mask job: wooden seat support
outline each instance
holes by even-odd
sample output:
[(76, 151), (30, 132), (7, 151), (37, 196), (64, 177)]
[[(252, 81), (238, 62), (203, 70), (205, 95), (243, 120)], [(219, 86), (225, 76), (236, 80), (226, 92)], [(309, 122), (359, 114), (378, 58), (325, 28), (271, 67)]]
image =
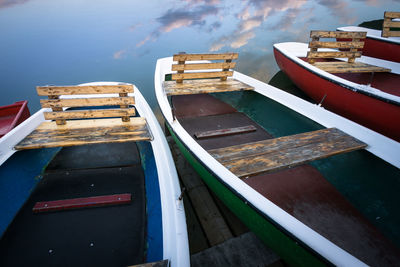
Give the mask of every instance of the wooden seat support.
[[(356, 58), (361, 57), (361, 50), (364, 46), (364, 42), (361, 40), (366, 38), (366, 32), (353, 32), (331, 31), (311, 31), (310, 36), (311, 40), (309, 43), (310, 50), (307, 54), (307, 58), (309, 63), (321, 69), (330, 73), (349, 73), (372, 72), (389, 72), (392, 70), (385, 68), (363, 63), (355, 62)], [(322, 59), (347, 58), (347, 62), (343, 61), (316, 62), (316, 59)], [(332, 48), (339, 49), (336, 51), (318, 51), (319, 48)], [(320, 38), (333, 38), (336, 40), (326, 42), (320, 41)]]
[(239, 177), (244, 177), (291, 167), (309, 162), (313, 160), (319, 159), (342, 153), (353, 151), (366, 147), (366, 144), (350, 136), (335, 128), (326, 129), (277, 138), (239, 145), (216, 149), (207, 151), (216, 159), (233, 173)]
[(400, 19), (400, 12), (390, 12), (386, 11), (384, 14), (384, 18), (382, 30), (382, 34), (381, 32), (382, 37), (400, 37), (400, 31), (398, 30), (396, 31), (392, 29), (395, 28), (400, 29), (400, 21), (393, 21), (393, 19)]
[[(178, 64), (172, 64), (172, 71), (176, 71), (177, 73), (172, 74), (172, 81), (164, 81), (164, 89), (167, 95), (197, 94), (202, 93), (224, 92), (228, 91), (249, 90), (253, 90), (254, 88), (244, 83), (229, 77), (233, 75), (232, 69), (235, 67), (236, 63), (231, 61), (238, 58), (238, 53), (206, 54), (181, 54), (173, 55), (173, 60), (178, 62)], [(205, 63), (203, 62), (187, 63), (191, 61), (208, 61)], [(210, 61), (222, 61), (223, 62), (207, 62)], [(191, 72), (184, 72), (188, 70)]]
[[(128, 93), (133, 93), (133, 85), (105, 85), (101, 86), (53, 86), (37, 87), (38, 96), (48, 96), (49, 99), (40, 100), (42, 107), (52, 109), (52, 111), (44, 112), (45, 119), (55, 121), (46, 121), (41, 124), (31, 133), (15, 146), (16, 150), (41, 148), (50, 147), (58, 147), (100, 143), (137, 141), (140, 140), (151, 140), (151, 136), (147, 128), (146, 119), (138, 117), (130, 117), (135, 115), (135, 108), (132, 106), (135, 102), (133, 96), (128, 96)], [(60, 98), (61, 95), (89, 95), (103, 94), (118, 94), (118, 96), (87, 97), (69, 98)], [(92, 107), (92, 109), (80, 109), (85, 107)], [(66, 108), (79, 108), (70, 110)]]

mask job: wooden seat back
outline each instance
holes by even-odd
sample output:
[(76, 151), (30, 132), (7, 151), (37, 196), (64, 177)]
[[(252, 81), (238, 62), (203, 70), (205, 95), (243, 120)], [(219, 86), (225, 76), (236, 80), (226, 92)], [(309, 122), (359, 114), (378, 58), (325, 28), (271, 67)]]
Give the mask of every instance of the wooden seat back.
[[(353, 63), (357, 57), (361, 57), (362, 52), (358, 50), (364, 47), (364, 42), (359, 40), (366, 38), (366, 32), (353, 32), (331, 31), (311, 31), (310, 34), (311, 41), (309, 42), (309, 46), (310, 50), (307, 54), (308, 62), (311, 64), (315, 63), (315, 59), (324, 58), (348, 58), (348, 63)], [(336, 51), (318, 51), (318, 48), (334, 48), (339, 49)], [(320, 41), (320, 38), (334, 38), (334, 41)], [(337, 41), (338, 38), (341, 41)]]
[(397, 31), (393, 30), (393, 28), (397, 28), (400, 29), (400, 21), (392, 21), (395, 19), (399, 19), (400, 17), (400, 12), (390, 12), (386, 11), (384, 14), (384, 22), (383, 20), (382, 34), (381, 32), (382, 37), (400, 37), (400, 32), (398, 29)]
[[(48, 96), (48, 99), (41, 99), (40, 101), (42, 108), (51, 108), (53, 112), (44, 112), (45, 120), (55, 120), (57, 125), (61, 125), (66, 124), (66, 120), (71, 119), (104, 118), (117, 117), (121, 117), (123, 122), (129, 121), (131, 116), (135, 116), (135, 109), (128, 106), (135, 104), (134, 97), (128, 96), (128, 93), (133, 93), (134, 89), (133, 85), (99, 85), (95, 86), (89, 85), (91, 86), (40, 86), (36, 88), (39, 96)], [(119, 95), (114, 97), (72, 98), (59, 99), (61, 95), (86, 95), (88, 94), (92, 95), (97, 94), (117, 94)], [(113, 106), (113, 108), (101, 109), (64, 110), (65, 108), (70, 107), (78, 108), (87, 107), (103, 107), (105, 106)]]
[[(172, 75), (172, 80), (174, 80), (178, 83), (182, 83), (186, 79), (216, 78), (220, 78), (222, 81), (226, 81), (228, 76), (229, 77), (233, 75), (233, 71), (229, 70), (235, 68), (236, 63), (231, 61), (238, 58), (238, 53), (231, 53), (209, 54), (191, 54), (181, 53), (173, 56), (173, 60), (179, 62), (172, 65), (172, 70), (178, 72)], [(220, 62), (206, 63), (186, 63), (192, 61), (206, 61), (218, 61)], [(221, 71), (204, 71), (207, 70), (211, 70), (212, 69), (221, 69)], [(184, 73), (185, 70), (196, 71), (200, 72), (194, 72)]]

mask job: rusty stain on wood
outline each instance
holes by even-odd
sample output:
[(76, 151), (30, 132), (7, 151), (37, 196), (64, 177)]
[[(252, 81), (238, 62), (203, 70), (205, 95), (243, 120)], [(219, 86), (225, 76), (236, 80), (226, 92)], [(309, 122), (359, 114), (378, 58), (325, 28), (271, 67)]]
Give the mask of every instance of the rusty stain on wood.
[(323, 158), (364, 148), (367, 145), (335, 128), (330, 128), (321, 130), (266, 140), (223, 148), (210, 150), (209, 153), (232, 172), (239, 177), (254, 175), (261, 173), (274, 171), (306, 163), (314, 160)]
[(61, 147), (87, 144), (120, 142), (152, 140), (152, 137), (147, 127), (146, 119), (139, 117), (134, 117), (128, 122), (124, 122), (119, 119), (106, 119), (84, 120), (69, 121), (66, 125), (57, 125), (52, 122), (45, 122), (40, 125), (30, 134), (18, 144), (14, 148), (18, 150), (43, 148), (48, 147)]
[(252, 125), (248, 125), (246, 126), (238, 127), (222, 129), (219, 129), (211, 131), (198, 132), (194, 134), (197, 139), (201, 139), (213, 137), (218, 137), (230, 135), (241, 134), (256, 131), (256, 127)]

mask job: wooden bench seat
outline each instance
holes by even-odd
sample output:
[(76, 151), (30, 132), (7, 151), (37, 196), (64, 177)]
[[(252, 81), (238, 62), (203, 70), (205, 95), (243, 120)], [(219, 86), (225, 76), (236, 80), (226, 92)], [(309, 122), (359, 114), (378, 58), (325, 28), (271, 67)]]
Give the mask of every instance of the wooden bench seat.
[(400, 21), (394, 21), (394, 19), (399, 19), (400, 17), (400, 12), (390, 12), (386, 11), (384, 14), (384, 18), (381, 36), (384, 37), (400, 37), (400, 31), (398, 30), (394, 30), (396, 27), (396, 29), (400, 29)]
[[(311, 40), (309, 44), (310, 51), (307, 54), (307, 58), (309, 63), (329, 73), (357, 73), (368, 72), (372, 73), (377, 72), (390, 72), (390, 69), (359, 62), (355, 62), (356, 58), (361, 57), (362, 52), (361, 51), (364, 46), (364, 42), (362, 40), (366, 38), (366, 32), (353, 32), (331, 31), (311, 31), (310, 36)], [(320, 58), (330, 59), (343, 58), (347, 58), (347, 61), (336, 61), (316, 62), (316, 59), (322, 59)], [(334, 48), (339, 50), (334, 51), (318, 50), (320, 48)], [(334, 41), (320, 41), (320, 38), (334, 38)]]
[[(45, 119), (55, 121), (46, 121), (41, 124), (14, 147), (18, 150), (43, 148), (50, 147), (62, 147), (88, 144), (109, 143), (150, 140), (152, 139), (145, 118), (131, 116), (135, 115), (135, 108), (129, 105), (134, 105), (134, 97), (127, 95), (133, 92), (133, 85), (108, 85), (106, 86), (55, 86), (37, 87), (37, 91), (39, 95), (47, 95), (49, 99), (41, 100), (42, 107), (52, 109), (52, 111), (44, 112)], [(118, 96), (69, 98), (60, 98), (61, 95), (65, 95), (110, 94), (118, 94)], [(86, 109), (66, 110), (66, 108), (81, 108), (84, 107), (97, 107), (94, 109)], [(108, 106), (102, 109), (101, 106)]]
[(329, 128), (320, 130), (272, 139), (222, 148), (209, 150), (209, 153), (233, 173), (239, 177), (245, 177), (262, 173), (275, 171), (281, 169), (291, 167), (334, 155), (364, 148), (367, 145), (335, 128)]
[[(165, 91), (167, 95), (175, 95), (196, 94), (222, 92), (244, 90), (253, 90), (254, 88), (244, 83), (230, 77), (234, 74), (232, 70), (237, 64), (231, 60), (238, 59), (238, 53), (206, 54), (184, 54), (178, 54), (173, 56), (173, 60), (178, 62), (178, 64), (172, 64), (172, 71), (177, 71), (177, 73), (172, 74), (172, 81), (165, 81), (163, 85)], [(207, 60), (207, 63), (186, 63), (192, 61), (204, 61)], [(224, 62), (215, 62), (209, 63), (210, 60), (224, 60)], [(183, 72), (186, 70), (190, 70), (192, 72)], [(221, 68), (221, 72), (217, 70)]]

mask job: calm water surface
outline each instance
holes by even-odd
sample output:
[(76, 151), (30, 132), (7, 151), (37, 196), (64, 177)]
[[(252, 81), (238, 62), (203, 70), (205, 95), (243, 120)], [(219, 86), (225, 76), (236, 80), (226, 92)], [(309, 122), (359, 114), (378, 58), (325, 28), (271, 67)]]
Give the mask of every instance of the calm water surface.
[(266, 82), (278, 71), (273, 55), (272, 45), (277, 42), (292, 41), (308, 42), (310, 29), (333, 30), (341, 26), (358, 24), (364, 21), (381, 19), (385, 10), (400, 11), (400, 0), (357, 0), (353, 1), (335, 0), (248, 0), (180, 0), (170, 1), (153, 0), (145, 1), (123, 0), (108, 1), (58, 0), (0, 0), (0, 105), (5, 105), (20, 100), (27, 99), (32, 113), (39, 109), (39, 98), (36, 94), (35, 85), (71, 85), (94, 81), (120, 81), (134, 83), (142, 92), (153, 109), (158, 109), (153, 90), (153, 77), (157, 57), (166, 57), (178, 52), (236, 51), (240, 53), (237, 70)]

